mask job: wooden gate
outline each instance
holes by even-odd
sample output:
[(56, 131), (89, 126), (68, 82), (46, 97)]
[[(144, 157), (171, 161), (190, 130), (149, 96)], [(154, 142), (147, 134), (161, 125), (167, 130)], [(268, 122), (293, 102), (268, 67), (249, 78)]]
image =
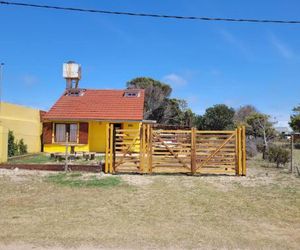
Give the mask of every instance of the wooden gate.
[(171, 130), (155, 129), (150, 125), (144, 124), (138, 129), (114, 129), (113, 125), (107, 126), (107, 136), (106, 159), (105, 171), (110, 173), (123, 172), (150, 173), (165, 173), (218, 174), (227, 174), (246, 175), (246, 159), (245, 128), (241, 127), (231, 131), (201, 131), (194, 128), (190, 130)]

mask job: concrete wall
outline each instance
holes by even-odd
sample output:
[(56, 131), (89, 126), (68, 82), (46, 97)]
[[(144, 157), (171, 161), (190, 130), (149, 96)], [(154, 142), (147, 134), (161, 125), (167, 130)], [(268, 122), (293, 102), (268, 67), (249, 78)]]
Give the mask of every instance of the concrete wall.
[(0, 124), (0, 163), (8, 161), (7, 160), (7, 148), (8, 144), (7, 146), (8, 138), (8, 130)]
[[(40, 137), (42, 132), (42, 128), (40, 120), (40, 110), (13, 104), (1, 102), (0, 113), (0, 123), (2, 127), (8, 131), (9, 130), (13, 131), (16, 140), (23, 139), (25, 144), (27, 144), (28, 148), (28, 152), (31, 153), (40, 152), (41, 148), (41, 141)], [(0, 142), (0, 147), (3, 148), (5, 147), (5, 142)]]

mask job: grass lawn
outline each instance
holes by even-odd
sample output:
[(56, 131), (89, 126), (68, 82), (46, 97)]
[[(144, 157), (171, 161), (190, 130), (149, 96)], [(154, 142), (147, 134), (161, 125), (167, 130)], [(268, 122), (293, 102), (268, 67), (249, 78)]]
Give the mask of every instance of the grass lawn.
[[(53, 158), (50, 158), (49, 154), (41, 153), (39, 154), (30, 155), (18, 158), (15, 158), (9, 159), (8, 163), (11, 164), (64, 164), (64, 160), (62, 161), (57, 161)], [(70, 161), (69, 160), (69, 164), (76, 164), (85, 165), (96, 164), (104, 157), (100, 156), (96, 156), (94, 160), (88, 160), (88, 161), (82, 158)]]
[(130, 249), (152, 248), (185, 249), (199, 248), (206, 249), (299, 249), (300, 241), (300, 179), (279, 169), (269, 167), (261, 167), (262, 161), (257, 158), (248, 162), (248, 177), (217, 176), (155, 175), (151, 176), (135, 175), (127, 175), (109, 176), (97, 174), (82, 173), (54, 174), (48, 172), (0, 170), (0, 248), (11, 247), (11, 249), (29, 249), (40, 246), (56, 248), (81, 247), (85, 249), (107, 248)]

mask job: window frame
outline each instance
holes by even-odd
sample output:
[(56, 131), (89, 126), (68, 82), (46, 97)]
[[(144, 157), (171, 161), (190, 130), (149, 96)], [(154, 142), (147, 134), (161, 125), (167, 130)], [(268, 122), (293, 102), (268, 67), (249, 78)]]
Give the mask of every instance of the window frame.
[[(54, 122), (53, 125), (53, 143), (60, 144), (64, 143), (66, 142), (65, 138), (66, 139), (64, 135), (64, 141), (57, 141), (57, 125), (64, 125), (65, 127), (65, 133), (68, 132), (68, 143), (73, 144), (78, 144), (79, 136), (79, 123), (77, 122)], [(73, 137), (76, 137), (76, 140), (70, 140), (71, 138), (71, 127), (72, 125), (76, 125), (76, 136)]]

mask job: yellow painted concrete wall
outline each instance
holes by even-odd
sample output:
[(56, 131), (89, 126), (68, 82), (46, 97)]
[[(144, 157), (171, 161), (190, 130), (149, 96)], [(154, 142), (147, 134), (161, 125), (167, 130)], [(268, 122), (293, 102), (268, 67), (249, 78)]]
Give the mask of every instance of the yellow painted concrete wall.
[[(58, 144), (45, 144), (44, 147), (44, 152), (49, 153), (65, 153), (66, 151), (66, 147), (64, 145)], [(74, 152), (89, 152), (89, 146), (87, 145), (77, 145), (74, 150), (76, 151)], [(69, 145), (68, 150), (70, 153), (71, 148)]]
[(8, 144), (7, 146), (8, 138), (8, 130), (0, 124), (0, 163), (8, 161), (7, 160), (7, 148)]
[[(40, 110), (22, 106), (8, 103), (4, 102), (1, 102), (0, 115), (0, 122), (3, 127), (9, 130), (13, 131), (16, 140), (24, 139), (24, 143), (28, 145), (28, 152), (31, 153), (40, 152), (41, 148), (41, 141), (40, 137), (42, 132), (42, 128), (40, 120)], [(0, 147), (3, 147), (3, 145), (0, 144)]]
[[(79, 152), (80, 151), (99, 152), (104, 153), (106, 148), (106, 125), (111, 122), (108, 122), (90, 121), (89, 124), (89, 133), (88, 144), (84, 145), (79, 145), (75, 147), (75, 151)], [(61, 152), (65, 152), (65, 147), (64, 145), (54, 144), (45, 144), (44, 147), (44, 152), (51, 153)], [(141, 126), (139, 122), (125, 122), (127, 123), (122, 123), (123, 125), (123, 129), (137, 129)]]
[(106, 144), (106, 124), (109, 122), (99, 122), (93, 121), (89, 123), (89, 147), (91, 152), (105, 152)]

